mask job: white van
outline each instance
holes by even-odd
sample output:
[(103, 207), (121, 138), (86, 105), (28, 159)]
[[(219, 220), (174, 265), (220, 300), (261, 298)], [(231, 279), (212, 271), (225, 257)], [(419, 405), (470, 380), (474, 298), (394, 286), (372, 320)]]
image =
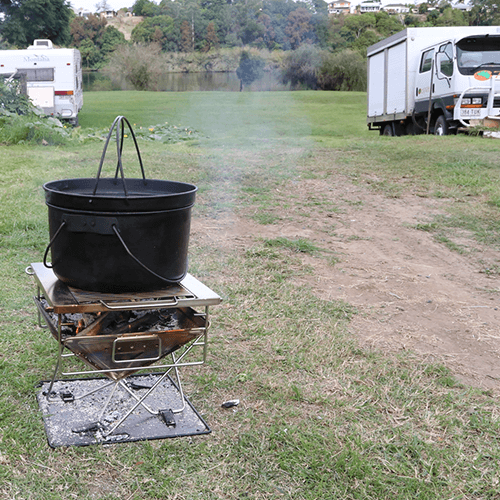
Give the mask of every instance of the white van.
[(33, 45), (23, 50), (0, 50), (0, 75), (9, 78), (18, 78), (25, 74), (28, 95), (35, 105), (41, 107), (46, 114), (60, 119), (67, 120), (74, 125), (78, 125), (78, 114), (83, 105), (82, 72), (81, 55), (77, 49), (63, 48), (54, 48), (50, 40), (37, 39)]

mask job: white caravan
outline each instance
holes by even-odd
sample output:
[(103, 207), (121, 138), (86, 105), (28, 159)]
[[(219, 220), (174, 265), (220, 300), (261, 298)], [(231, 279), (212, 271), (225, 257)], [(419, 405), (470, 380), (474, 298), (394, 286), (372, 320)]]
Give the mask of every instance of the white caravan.
[(438, 27), (408, 28), (368, 48), (368, 105), (367, 122), (370, 129), (375, 129), (386, 135), (401, 135), (427, 132), (442, 135), (479, 125), (499, 129), (500, 119), (500, 26), (483, 27)]
[(54, 48), (51, 40), (35, 40), (33, 45), (23, 50), (0, 50), (0, 75), (9, 78), (18, 78), (24, 75), (26, 80), (27, 94), (34, 104), (42, 108), (45, 114), (69, 121), (73, 125), (78, 125), (78, 113), (83, 105), (82, 72), (81, 55), (77, 49), (63, 48)]

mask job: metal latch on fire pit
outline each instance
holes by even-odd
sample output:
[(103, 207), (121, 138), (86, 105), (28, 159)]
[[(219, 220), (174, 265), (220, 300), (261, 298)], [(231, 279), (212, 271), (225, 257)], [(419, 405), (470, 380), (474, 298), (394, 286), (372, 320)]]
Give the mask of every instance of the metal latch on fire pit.
[(61, 399), (65, 402), (73, 402), (74, 400), (74, 395), (69, 391), (61, 391), (60, 395)]
[(169, 410), (159, 410), (159, 412), (161, 416), (165, 422), (167, 426), (171, 426), (175, 427), (176, 425), (174, 414), (172, 410), (168, 409)]

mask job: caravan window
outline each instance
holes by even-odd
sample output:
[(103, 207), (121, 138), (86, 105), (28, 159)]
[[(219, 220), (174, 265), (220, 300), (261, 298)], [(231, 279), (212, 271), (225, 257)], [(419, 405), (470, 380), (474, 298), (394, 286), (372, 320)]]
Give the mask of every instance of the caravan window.
[(431, 49), (423, 53), (420, 66), (420, 73), (424, 73), (425, 72), (430, 71), (432, 65), (432, 61), (434, 54), (434, 49)]
[(17, 74), (26, 74), (26, 80), (29, 82), (54, 81), (54, 68), (30, 68), (26, 69), (18, 69)]

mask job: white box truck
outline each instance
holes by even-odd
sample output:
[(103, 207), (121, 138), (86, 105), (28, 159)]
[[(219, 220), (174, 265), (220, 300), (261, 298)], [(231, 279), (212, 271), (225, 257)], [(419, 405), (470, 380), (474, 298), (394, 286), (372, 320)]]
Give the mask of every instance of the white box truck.
[(500, 26), (483, 27), (432, 27), (408, 28), (368, 48), (368, 85), (367, 122), (370, 129), (378, 130), (380, 134), (397, 136), (407, 134), (430, 133), (444, 135), (479, 125), (498, 128), (500, 121)]
[(82, 71), (81, 56), (77, 49), (65, 48), (54, 48), (51, 40), (34, 40), (33, 45), (24, 50), (0, 50), (0, 75), (6, 78), (17, 78), (22, 77), (26, 80), (27, 94), (34, 104), (42, 108), (45, 114), (69, 121), (73, 125), (78, 125), (78, 114), (83, 105)]

